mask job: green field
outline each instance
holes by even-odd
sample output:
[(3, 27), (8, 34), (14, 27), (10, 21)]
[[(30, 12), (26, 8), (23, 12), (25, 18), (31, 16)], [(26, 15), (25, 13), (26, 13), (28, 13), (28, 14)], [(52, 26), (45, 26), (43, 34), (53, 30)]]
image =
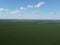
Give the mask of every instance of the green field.
[(1, 19), (0, 24), (0, 45), (60, 45), (60, 24), (58, 23), (41, 23), (28, 21), (2, 21)]

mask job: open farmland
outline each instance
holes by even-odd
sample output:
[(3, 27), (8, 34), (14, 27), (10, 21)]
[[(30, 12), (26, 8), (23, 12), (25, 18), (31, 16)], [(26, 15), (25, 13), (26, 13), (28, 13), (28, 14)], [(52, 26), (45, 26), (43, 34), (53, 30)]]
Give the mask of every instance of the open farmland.
[(24, 21), (20, 20), (22, 21), (17, 20), (19, 21), (15, 20), (0, 20), (0, 45), (60, 45), (60, 23), (47, 23), (44, 21), (35, 21), (35, 20), (33, 21), (29, 20), (31, 21), (26, 21), (26, 20)]

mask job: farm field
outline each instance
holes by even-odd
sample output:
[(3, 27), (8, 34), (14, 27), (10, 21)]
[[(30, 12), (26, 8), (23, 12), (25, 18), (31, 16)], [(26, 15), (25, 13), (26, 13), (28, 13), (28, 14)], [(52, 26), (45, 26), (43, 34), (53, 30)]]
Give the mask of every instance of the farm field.
[(41, 23), (38, 21), (34, 22), (36, 21), (18, 21), (4, 20), (0, 20), (0, 45), (60, 45), (60, 23), (49, 23), (41, 22)]

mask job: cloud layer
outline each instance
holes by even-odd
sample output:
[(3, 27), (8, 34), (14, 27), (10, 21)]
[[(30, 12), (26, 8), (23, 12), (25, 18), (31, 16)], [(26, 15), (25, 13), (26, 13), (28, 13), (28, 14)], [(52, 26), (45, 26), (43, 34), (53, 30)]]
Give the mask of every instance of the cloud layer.
[[(46, 3), (44, 2), (40, 2), (34, 5), (32, 4), (33, 5), (28, 5), (25, 7), (21, 6), (19, 9), (13, 10), (2, 8), (0, 8), (0, 12), (3, 12), (6, 14), (4, 15), (9, 14), (15, 15), (16, 13), (16, 15), (25, 10), (31, 8), (38, 8), (44, 5)], [(1, 14), (2, 14), (3, 13), (1, 13)]]

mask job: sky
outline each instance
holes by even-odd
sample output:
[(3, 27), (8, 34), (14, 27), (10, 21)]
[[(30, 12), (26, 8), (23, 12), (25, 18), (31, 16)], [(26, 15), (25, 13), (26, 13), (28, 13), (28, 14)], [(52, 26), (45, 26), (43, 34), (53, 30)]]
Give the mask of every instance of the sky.
[(0, 0), (0, 19), (47, 19), (50, 20), (48, 19), (55, 20), (60, 20), (60, 0)]

